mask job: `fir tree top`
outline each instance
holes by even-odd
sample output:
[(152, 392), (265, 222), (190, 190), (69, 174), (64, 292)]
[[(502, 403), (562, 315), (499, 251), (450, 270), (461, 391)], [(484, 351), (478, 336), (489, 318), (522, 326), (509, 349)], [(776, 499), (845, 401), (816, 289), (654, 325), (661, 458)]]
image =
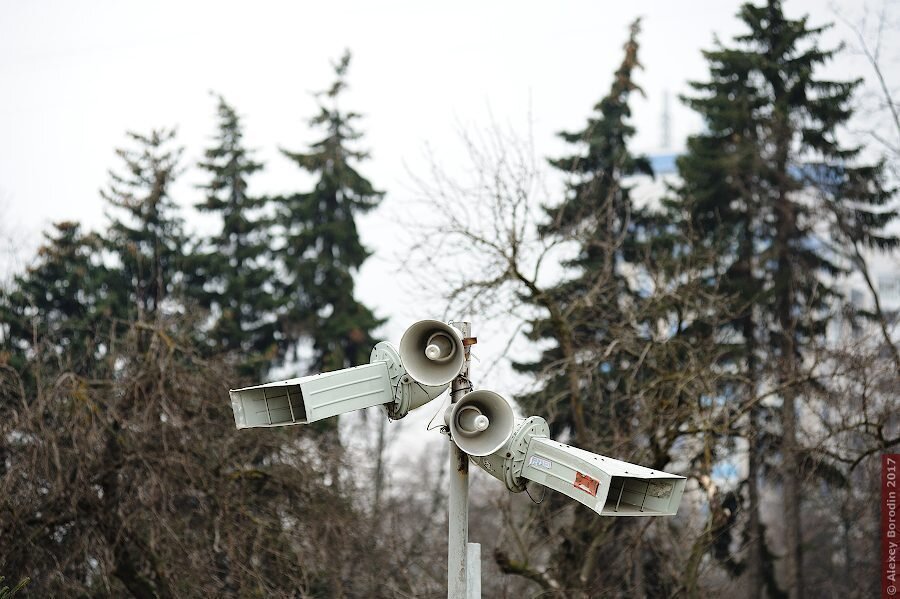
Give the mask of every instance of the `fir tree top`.
[[(246, 196), (247, 178), (263, 168), (262, 164), (253, 160), (243, 141), (243, 128), (239, 117), (233, 107), (229, 105), (221, 95), (217, 95), (218, 128), (213, 145), (205, 150), (204, 159), (197, 165), (212, 175), (210, 182), (201, 187), (207, 190), (207, 196), (204, 202), (197, 204), (197, 208), (204, 211), (224, 211), (226, 221), (232, 212), (237, 212), (251, 199)], [(230, 228), (226, 222), (226, 229)]]
[(376, 207), (384, 195), (357, 171), (356, 164), (368, 158), (368, 153), (350, 146), (362, 136), (352, 126), (360, 114), (342, 111), (338, 105), (339, 96), (346, 88), (346, 76), (351, 57), (347, 51), (334, 66), (336, 78), (330, 89), (317, 95), (320, 113), (309, 121), (312, 127), (325, 130), (325, 137), (311, 145), (306, 153), (281, 151), (301, 168), (317, 177), (314, 189), (307, 193), (298, 193), (281, 198), (281, 221), (286, 228), (282, 262), (288, 279), (285, 285), (286, 306), (281, 318), (285, 349), (296, 346), (299, 337), (308, 336), (313, 340), (313, 371), (337, 369), (364, 363), (373, 344), (372, 331), (382, 322), (354, 298), (353, 274), (370, 254), (359, 240), (355, 217)]
[(640, 18), (631, 24), (629, 37), (624, 47), (624, 57), (614, 76), (609, 92), (594, 106), (594, 114), (588, 118), (586, 126), (580, 131), (558, 133), (567, 142), (585, 148), (582, 152), (549, 161), (551, 165), (569, 175), (566, 198), (559, 206), (544, 208), (552, 221), (540, 228), (542, 234), (568, 234), (611, 209), (619, 217), (631, 208), (627, 190), (622, 184), (622, 179), (635, 174), (653, 175), (652, 170), (646, 157), (632, 155), (627, 146), (628, 141), (635, 133), (635, 128), (629, 121), (631, 114), (629, 101), (632, 93), (644, 94), (642, 90), (633, 80), (633, 72), (640, 67), (637, 37), (640, 32)]
[(215, 320), (207, 334), (207, 341), (216, 351), (238, 351), (245, 373), (260, 377), (274, 353), (274, 273), (268, 259), (271, 251), (269, 221), (261, 212), (267, 199), (261, 196), (255, 197), (248, 193), (248, 178), (264, 167), (254, 159), (244, 144), (241, 118), (221, 95), (217, 95), (218, 128), (212, 145), (206, 149), (203, 160), (197, 165), (210, 175), (209, 182), (201, 187), (207, 191), (206, 200), (196, 206), (202, 211), (218, 215), (221, 219), (220, 229), (191, 255), (190, 277), (192, 284), (189, 292), (214, 314)]
[(179, 164), (184, 148), (172, 146), (176, 133), (174, 129), (159, 129), (145, 135), (129, 132), (128, 137), (136, 147), (119, 149), (115, 152), (123, 161), (121, 172), (109, 170), (110, 184), (101, 194), (124, 218), (111, 215), (107, 240), (108, 248), (122, 261), (122, 272), (133, 291), (138, 320), (155, 313), (172, 290), (177, 269), (176, 263), (182, 257), (185, 240), (177, 207), (170, 195), (170, 186), (181, 170)]

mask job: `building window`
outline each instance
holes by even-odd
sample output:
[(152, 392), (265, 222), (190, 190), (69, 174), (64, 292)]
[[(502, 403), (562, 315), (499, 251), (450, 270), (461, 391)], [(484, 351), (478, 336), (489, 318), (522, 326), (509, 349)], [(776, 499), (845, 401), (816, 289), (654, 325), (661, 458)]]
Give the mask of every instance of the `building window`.
[(894, 274), (888, 275), (880, 275), (878, 278), (878, 290), (881, 301), (887, 303), (892, 304), (900, 302), (900, 275)]

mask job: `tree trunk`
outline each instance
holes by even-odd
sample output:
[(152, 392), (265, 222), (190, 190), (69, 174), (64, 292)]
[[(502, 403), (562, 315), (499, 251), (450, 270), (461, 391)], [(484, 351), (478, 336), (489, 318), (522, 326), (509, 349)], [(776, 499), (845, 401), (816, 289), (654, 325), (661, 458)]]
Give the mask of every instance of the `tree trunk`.
[[(747, 569), (745, 579), (748, 599), (760, 599), (763, 589), (763, 550), (764, 542), (760, 516), (759, 482), (762, 447), (759, 442), (759, 407), (756, 400), (758, 391), (757, 336), (757, 328), (758, 324), (754, 318), (754, 302), (744, 307), (740, 322), (740, 327), (743, 340), (747, 383), (745, 387), (745, 402), (749, 405), (747, 425), (744, 434), (747, 443), (748, 459), (747, 467), (748, 515), (744, 539), (745, 556)], [(739, 250), (739, 260), (734, 270), (748, 288), (755, 289), (760, 283), (754, 275), (754, 232), (757, 213), (747, 213), (748, 224), (743, 228)], [(747, 200), (748, 207), (753, 204)]]
[[(785, 543), (787, 586), (790, 599), (801, 599), (804, 595), (802, 556), (800, 504), (801, 500), (800, 475), (797, 442), (796, 399), (797, 392), (791, 382), (797, 370), (794, 344), (796, 327), (792, 315), (792, 309), (795, 303), (794, 290), (795, 279), (789, 241), (796, 227), (796, 215), (786, 193), (783, 189), (777, 199), (776, 209), (777, 221), (776, 246), (778, 261), (775, 284), (780, 286), (777, 302), (779, 361), (778, 381), (782, 389), (783, 404), (782, 409), (782, 440), (781, 444), (783, 489), (783, 502), (785, 513)], [(786, 167), (782, 177), (787, 180)]]
[[(641, 539), (638, 538), (637, 548), (634, 552), (635, 557), (633, 577), (634, 577), (634, 592), (633, 597), (636, 599), (646, 599), (647, 593), (644, 563)], [(635, 522), (634, 528), (639, 529), (640, 524)]]
[(789, 599), (801, 599), (804, 595), (802, 556), (800, 504), (801, 499), (799, 465), (797, 457), (795, 392), (787, 389), (784, 393), (783, 422), (783, 438), (782, 442), (784, 490), (786, 560), (787, 564)]
[(762, 594), (763, 585), (762, 568), (762, 546), (763, 542), (760, 515), (759, 489), (758, 485), (759, 475), (759, 448), (757, 440), (758, 432), (757, 410), (754, 406), (750, 411), (749, 417), (750, 421), (747, 432), (748, 444), (748, 472), (747, 476), (749, 503), (748, 509), (749, 515), (746, 547), (747, 571), (746, 578), (748, 599), (759, 599)]
[[(112, 553), (113, 561), (113, 574), (136, 599), (153, 599), (170, 596), (162, 580), (157, 580), (156, 584), (141, 573), (141, 556), (148, 557), (147, 547), (140, 547), (131, 536), (120, 516), (119, 505), (120, 498), (119, 471), (124, 458), (122, 448), (119, 442), (120, 427), (118, 422), (114, 422), (106, 432), (106, 471), (100, 480), (100, 484), (103, 491), (103, 508), (98, 527)], [(149, 556), (151, 562), (154, 557)]]
[(762, 559), (763, 553), (762, 549), (764, 541), (760, 517), (759, 482), (759, 472), (761, 448), (759, 444), (759, 410), (755, 400), (757, 391), (755, 329), (752, 317), (748, 316), (744, 322), (743, 333), (747, 351), (747, 401), (753, 402), (749, 409), (746, 437), (748, 445), (748, 467), (747, 480), (749, 501), (746, 546), (747, 572), (746, 576), (747, 594), (748, 599), (760, 599), (763, 588)]

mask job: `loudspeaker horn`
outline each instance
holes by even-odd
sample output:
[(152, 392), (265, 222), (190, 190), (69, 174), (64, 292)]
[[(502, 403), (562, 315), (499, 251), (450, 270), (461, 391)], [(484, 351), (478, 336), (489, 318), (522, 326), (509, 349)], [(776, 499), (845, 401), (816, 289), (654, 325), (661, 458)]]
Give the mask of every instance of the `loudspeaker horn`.
[(473, 456), (488, 456), (504, 446), (511, 436), (516, 423), (512, 408), (507, 400), (495, 392), (484, 390), (468, 393), (456, 403), (451, 405), (445, 417), (452, 439), (462, 451)]
[(412, 378), (422, 384), (432, 386), (444, 385), (456, 378), (464, 364), (464, 348), (459, 332), (454, 328), (442, 322), (434, 320), (423, 320), (415, 323), (404, 332), (399, 347), (399, 354), (403, 366)]

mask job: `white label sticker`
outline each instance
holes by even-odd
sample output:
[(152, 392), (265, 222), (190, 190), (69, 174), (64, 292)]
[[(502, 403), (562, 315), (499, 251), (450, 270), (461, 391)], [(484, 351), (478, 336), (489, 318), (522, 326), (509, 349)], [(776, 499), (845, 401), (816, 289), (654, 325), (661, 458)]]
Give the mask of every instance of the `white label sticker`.
[(552, 465), (551, 461), (545, 458), (538, 456), (531, 456), (529, 463), (529, 465), (533, 466), (540, 467), (547, 469), (551, 469)]

